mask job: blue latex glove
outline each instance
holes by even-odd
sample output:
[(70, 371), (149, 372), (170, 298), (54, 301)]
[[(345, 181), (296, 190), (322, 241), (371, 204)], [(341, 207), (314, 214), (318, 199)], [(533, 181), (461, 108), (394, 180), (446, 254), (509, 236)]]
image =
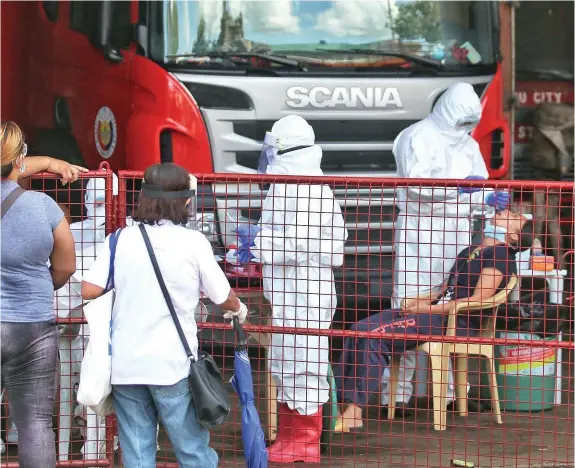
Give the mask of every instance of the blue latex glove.
[[(483, 190), (483, 188), (475, 187), (459, 187), (458, 192), (461, 194), (470, 194), (478, 192)], [(465, 180), (486, 180), (486, 178), (482, 176), (476, 175), (471, 175), (465, 178)]]
[(245, 245), (247, 248), (255, 246), (254, 240), (257, 235), (261, 229), (259, 226), (251, 224), (245, 225), (247, 224), (241, 224), (236, 230), (241, 246)]
[(251, 253), (250, 248), (247, 244), (242, 243), (237, 249), (237, 256), (238, 260), (241, 264), (245, 264), (250, 262), (255, 256)]
[(494, 207), (496, 211), (501, 211), (505, 209), (509, 205), (510, 196), (507, 191), (496, 191), (489, 194), (485, 199), (486, 203), (490, 206)]

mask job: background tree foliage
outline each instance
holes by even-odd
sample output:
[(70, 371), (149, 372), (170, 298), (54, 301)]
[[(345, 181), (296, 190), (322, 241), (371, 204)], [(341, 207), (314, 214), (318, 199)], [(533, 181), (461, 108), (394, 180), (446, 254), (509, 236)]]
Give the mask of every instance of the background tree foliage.
[(421, 38), (430, 43), (438, 42), (441, 38), (441, 35), (439, 3), (430, 1), (412, 1), (407, 3), (397, 5), (397, 13), (392, 24), (392, 31), (397, 35), (399, 40), (413, 40)]
[(193, 46), (193, 52), (206, 52), (208, 49), (208, 42), (206, 39), (206, 23), (204, 17), (202, 16), (198, 25), (196, 39)]

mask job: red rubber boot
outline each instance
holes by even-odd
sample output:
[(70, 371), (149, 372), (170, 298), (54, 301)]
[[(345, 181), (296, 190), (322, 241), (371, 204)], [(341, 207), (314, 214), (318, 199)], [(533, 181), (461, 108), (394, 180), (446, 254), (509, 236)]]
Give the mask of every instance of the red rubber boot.
[(296, 411), (289, 410), (291, 414), (291, 428), (292, 434), (289, 439), (283, 438), (281, 448), (277, 451), (268, 451), (268, 461), (274, 463), (290, 463), (301, 462), (313, 464), (320, 464), (320, 441), (322, 430), (322, 407), (318, 412), (312, 415), (301, 415)]
[(282, 403), (278, 403), (278, 422), (276, 439), (268, 449), (268, 457), (278, 453), (282, 450), (282, 447), (292, 439), (293, 435), (292, 411), (289, 408), (287, 404)]

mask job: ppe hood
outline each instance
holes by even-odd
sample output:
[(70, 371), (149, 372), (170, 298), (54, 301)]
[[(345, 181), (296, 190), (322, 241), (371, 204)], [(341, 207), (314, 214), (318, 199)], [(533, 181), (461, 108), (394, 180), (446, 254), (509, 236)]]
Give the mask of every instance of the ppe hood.
[[(85, 192), (85, 206), (87, 217), (92, 218), (96, 216), (102, 216), (102, 213), (96, 213), (97, 205), (101, 205), (105, 203), (105, 179), (101, 178), (92, 178), (87, 181)], [(113, 194), (114, 196), (118, 194), (118, 177), (113, 173)]]
[(443, 133), (450, 134), (456, 136), (467, 133), (472, 129), (474, 125), (470, 126), (469, 123), (478, 123), (481, 117), (482, 111), (481, 103), (471, 84), (467, 83), (458, 83), (449, 87), (439, 99), (433, 108), (429, 118), (434, 123), (440, 128)]
[(272, 138), (269, 144), (274, 150), (273, 158), (268, 157), (267, 174), (286, 175), (306, 175), (317, 176), (324, 175), (321, 169), (322, 149), (315, 144), (315, 135), (313, 129), (304, 118), (296, 115), (289, 115), (274, 123), (269, 134)]

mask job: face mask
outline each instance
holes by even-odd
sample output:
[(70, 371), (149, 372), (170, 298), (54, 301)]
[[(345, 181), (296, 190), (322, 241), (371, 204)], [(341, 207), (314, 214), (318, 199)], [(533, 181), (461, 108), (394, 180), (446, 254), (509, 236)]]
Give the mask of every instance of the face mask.
[(27, 152), (27, 148), (25, 144), (24, 145), (24, 149), (20, 157), (20, 163), (19, 172), (21, 173), (25, 172), (25, 156)]
[(473, 117), (466, 117), (457, 122), (456, 127), (457, 129), (465, 131), (467, 133), (471, 132), (474, 128), (478, 125), (479, 121), (477, 118)]
[(485, 237), (493, 238), (500, 242), (506, 242), (507, 229), (502, 227), (491, 224), (487, 224), (485, 227), (483, 232)]
[(97, 223), (101, 223), (101, 224), (105, 223), (105, 217), (106, 211), (105, 204), (101, 203), (93, 204), (86, 204), (85, 206), (87, 218), (94, 219)]

